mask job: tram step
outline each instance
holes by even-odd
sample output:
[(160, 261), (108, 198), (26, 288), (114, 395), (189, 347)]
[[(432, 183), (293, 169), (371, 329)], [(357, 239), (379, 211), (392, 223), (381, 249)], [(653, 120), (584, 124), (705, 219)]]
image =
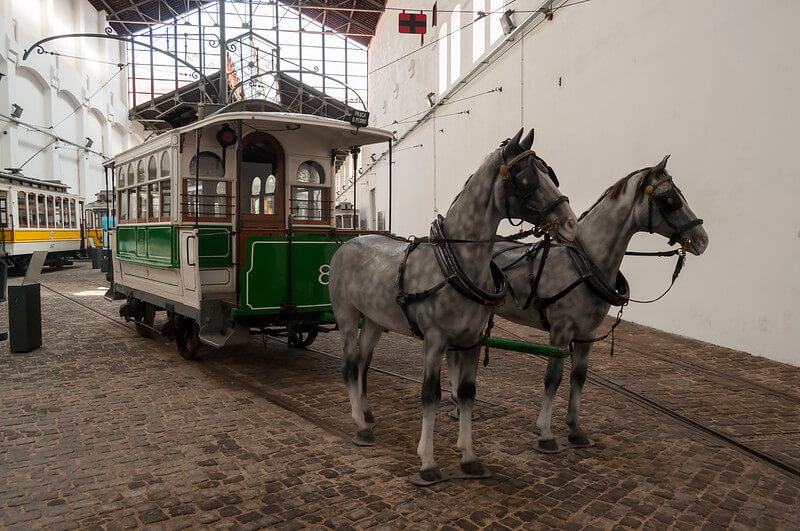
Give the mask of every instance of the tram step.
[(219, 349), (228, 346), (232, 346), (246, 344), (251, 340), (250, 328), (237, 323), (233, 329), (229, 329), (226, 333), (221, 333), (217, 328), (205, 327), (201, 328), (199, 335), (199, 339), (204, 343)]

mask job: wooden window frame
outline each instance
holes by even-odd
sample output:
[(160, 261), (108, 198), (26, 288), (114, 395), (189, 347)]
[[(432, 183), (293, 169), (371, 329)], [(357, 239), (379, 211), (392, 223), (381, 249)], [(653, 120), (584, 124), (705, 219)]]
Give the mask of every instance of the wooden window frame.
[[(77, 220), (78, 220), (78, 206), (76, 203), (75, 199), (70, 199), (70, 227), (74, 229), (79, 228)], [(81, 206), (84, 203), (80, 202)]]
[(293, 206), (295, 189), (300, 188), (310, 190), (314, 190), (318, 189), (323, 191), (323, 206), (327, 206), (324, 216), (322, 220), (302, 219), (293, 218), (293, 224), (302, 225), (323, 225), (327, 226), (331, 225), (330, 202), (328, 198), (330, 195), (330, 187), (325, 185), (310, 186), (308, 185), (299, 185), (293, 184), (290, 188), (290, 195), (289, 199), (290, 215), (292, 206)]
[[(55, 228), (64, 228), (63, 219), (62, 198), (58, 196), (54, 196), (54, 205), (55, 223), (54, 221)], [(59, 218), (61, 221), (60, 225), (58, 222)]]
[(149, 201), (149, 190), (148, 186), (147, 181), (142, 182), (144, 183), (139, 184), (135, 187), (137, 200), (136, 199), (137, 208), (136, 215), (137, 213), (136, 222), (139, 223), (148, 223), (147, 212), (147, 208), (144, 209), (145, 217), (139, 217), (142, 211), (141, 208), (142, 207), (141, 202), (141, 193), (140, 188), (145, 187), (145, 199)]
[[(46, 205), (46, 201), (45, 194), (37, 194), (37, 218), (38, 228), (42, 229), (43, 228), (47, 228)], [(39, 199), (41, 199), (41, 205), (42, 211), (41, 213), (44, 218), (44, 224), (40, 223), (40, 219), (38, 215), (39, 213)]]
[[(148, 215), (147, 222), (156, 222), (160, 221), (161, 195), (161, 180), (155, 180), (153, 181), (148, 181), (147, 185), (148, 207)], [(152, 195), (150, 187), (154, 186), (158, 187), (156, 193), (159, 199), (158, 212), (153, 212), (156, 216), (150, 217), (149, 215), (152, 208)]]
[[(18, 212), (18, 223), (20, 228), (28, 228), (29, 224), (28, 212), (27, 197), (27, 192), (21, 191), (17, 192)], [(21, 219), (22, 219), (21, 214), (23, 208), (25, 213), (25, 225), (22, 224)], [(20, 202), (20, 193), (24, 199)]]
[[(47, 228), (56, 228), (55, 223), (55, 197), (49, 194), (46, 198), (47, 225)], [(52, 205), (52, 209), (49, 204), (51, 201)], [(49, 198), (49, 202), (47, 201)]]
[[(27, 193), (28, 201), (29, 222), (28, 227), (31, 228), (38, 228), (37, 198), (37, 194), (30, 192)], [(33, 198), (33, 208), (31, 211), (31, 206), (30, 199)], [(31, 224), (31, 212), (32, 212), (34, 224)]]
[[(170, 222), (172, 213), (171, 201), (174, 189), (172, 186), (172, 182), (169, 176), (158, 181), (159, 183), (159, 214), (158, 221), (162, 221)], [(164, 194), (163, 183), (168, 181), (170, 184), (170, 194), (169, 209), (170, 215), (163, 216), (165, 203), (164, 200)]]
[[(181, 201), (181, 214), (183, 221), (198, 221), (217, 222), (221, 223), (230, 222), (232, 218), (232, 189), (236, 182), (224, 179), (213, 179), (214, 181), (227, 183), (226, 190), (226, 196), (228, 204), (228, 211), (226, 217), (219, 217), (203, 216), (195, 217), (194, 213), (188, 212), (189, 208), (188, 202), (184, 205)], [(182, 197), (187, 199), (188, 183), (189, 180), (194, 180), (193, 177), (182, 178)], [(201, 178), (200, 181), (205, 180)]]

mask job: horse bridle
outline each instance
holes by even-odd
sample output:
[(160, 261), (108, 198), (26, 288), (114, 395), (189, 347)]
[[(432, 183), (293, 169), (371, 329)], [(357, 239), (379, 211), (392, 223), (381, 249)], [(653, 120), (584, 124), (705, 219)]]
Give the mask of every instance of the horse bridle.
[[(510, 215), (509, 202), (509, 195), (513, 194), (522, 202), (529, 198), (540, 186), (538, 173), (536, 172), (535, 161), (541, 162), (546, 168), (551, 180), (557, 188), (559, 183), (555, 173), (549, 165), (531, 150), (525, 150), (507, 163), (502, 145), (500, 151), (502, 163), (499, 171), (502, 178), (505, 191), (505, 205), (507, 221), (513, 226), (520, 226), (524, 220), (514, 223)], [(562, 203), (570, 201), (565, 195), (560, 195), (535, 216), (537, 219), (535, 223), (538, 229), (537, 236), (546, 231), (539, 224)], [(510, 170), (525, 158), (529, 158), (529, 166), (513, 176)]]
[[(648, 196), (648, 229), (651, 234), (654, 232), (652, 223), (653, 207), (654, 201), (659, 210), (665, 223), (673, 229), (673, 233), (669, 236), (669, 246), (684, 240), (683, 235), (695, 227), (703, 224), (703, 219), (697, 218), (679, 226), (674, 223), (669, 219), (668, 214), (676, 211), (683, 207), (684, 203), (681, 192), (672, 180), (670, 175), (666, 174), (654, 184), (645, 186), (645, 192)], [(670, 188), (656, 196), (655, 192), (659, 187), (668, 182), (672, 184)], [(689, 242), (688, 240), (683, 242), (684, 248)]]

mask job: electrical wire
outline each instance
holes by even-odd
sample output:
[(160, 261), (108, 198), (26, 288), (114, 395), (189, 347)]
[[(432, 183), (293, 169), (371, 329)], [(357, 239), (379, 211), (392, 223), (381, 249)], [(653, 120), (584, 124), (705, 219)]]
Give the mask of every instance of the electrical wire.
[(34, 158), (43, 151), (51, 145), (57, 142), (57, 139), (54, 139), (41, 148), (30, 157), (22, 164), (20, 165), (18, 169), (21, 170)]
[(112, 81), (124, 69), (125, 65), (120, 64), (116, 66), (120, 67), (116, 73), (115, 73), (102, 85), (89, 96), (87, 97), (81, 105), (77, 107), (60, 121), (56, 124), (50, 126), (49, 129), (54, 129), (59, 126), (65, 121), (72, 116), (82, 107), (86, 104), (96, 95)]
[[(445, 35), (434, 40), (400, 57), (372, 70), (368, 71), (368, 75), (383, 69), (427, 48), (453, 34), (461, 31), (471, 26), (479, 20), (489, 15), (501, 12), (508, 6), (517, 0), (511, 0), (501, 7), (490, 12), (481, 11), (484, 15), (460, 27), (453, 30)], [(538, 12), (551, 13), (556, 12), (557, 10), (588, 2), (592, 0), (576, 0), (576, 1), (558, 6), (547, 11), (539, 10), (515, 10), (514, 13), (540, 13)]]

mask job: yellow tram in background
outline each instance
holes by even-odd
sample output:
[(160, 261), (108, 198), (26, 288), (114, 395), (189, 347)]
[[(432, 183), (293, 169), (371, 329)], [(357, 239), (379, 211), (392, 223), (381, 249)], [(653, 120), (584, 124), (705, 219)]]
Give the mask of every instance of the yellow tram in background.
[(83, 225), (84, 239), (84, 247), (86, 250), (94, 248), (109, 248), (109, 216), (111, 220), (110, 229), (115, 226), (113, 199), (110, 198), (111, 194), (104, 191), (96, 193), (96, 200), (85, 205), (84, 210), (84, 221)]
[(81, 222), (85, 200), (81, 197), (67, 192), (68, 187), (61, 182), (41, 180), (25, 176), (17, 171), (0, 171), (0, 260), (4, 261), (12, 274), (24, 271), (34, 251), (48, 251), (45, 264), (57, 267), (67, 264), (82, 250)]

